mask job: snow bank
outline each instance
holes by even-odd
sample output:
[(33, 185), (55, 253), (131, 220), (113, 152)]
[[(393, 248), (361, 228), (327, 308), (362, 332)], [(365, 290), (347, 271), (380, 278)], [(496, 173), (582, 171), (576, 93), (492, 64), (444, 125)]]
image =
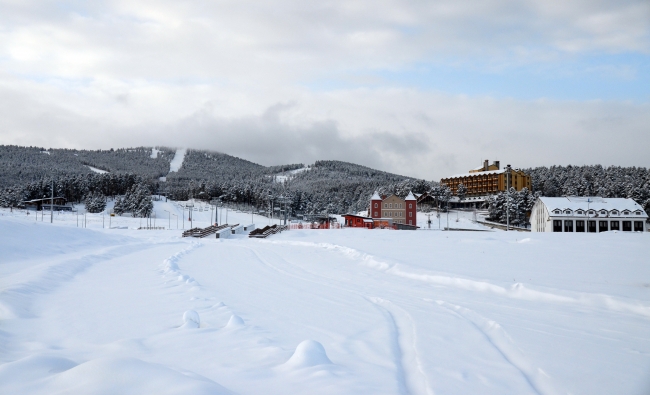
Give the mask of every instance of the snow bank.
[(311, 367), (321, 365), (330, 365), (332, 363), (328, 357), (324, 348), (321, 343), (313, 340), (305, 340), (299, 344), (291, 357), (283, 366), (287, 368), (296, 369)]
[(184, 312), (183, 317), (184, 324), (181, 326), (184, 328), (199, 328), (200, 326), (200, 321), (199, 314), (195, 311), (193, 310), (189, 310)]
[(233, 393), (215, 382), (196, 374), (180, 372), (164, 365), (150, 363), (134, 358), (98, 358), (78, 365), (68, 359), (53, 357), (37, 356), (26, 358), (0, 366), (0, 392), (5, 394), (32, 393), (117, 394), (126, 395), (156, 394), (158, 395), (187, 394), (210, 395), (231, 394)]
[(228, 328), (238, 328), (246, 326), (242, 318), (236, 315), (232, 315), (227, 325), (225, 326)]

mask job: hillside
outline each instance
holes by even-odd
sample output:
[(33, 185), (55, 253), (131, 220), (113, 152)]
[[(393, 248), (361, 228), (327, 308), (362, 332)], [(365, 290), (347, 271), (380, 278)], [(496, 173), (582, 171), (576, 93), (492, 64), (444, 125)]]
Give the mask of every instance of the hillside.
[(119, 195), (135, 183), (146, 183), (152, 193), (161, 193), (175, 199), (197, 198), (207, 200), (219, 197), (223, 202), (252, 204), (259, 209), (264, 209), (280, 196), (290, 197), (292, 210), (297, 213), (319, 213), (324, 211), (340, 213), (365, 209), (370, 195), (377, 189), (404, 195), (410, 189), (427, 190), (429, 183), (341, 161), (319, 161), (307, 167), (303, 164), (290, 164), (274, 166), (263, 166), (244, 159), (213, 151), (189, 149), (184, 152), (182, 164), (176, 171), (170, 171), (170, 165), (176, 154), (176, 149), (161, 147), (144, 147), (98, 150), (48, 149), (37, 147), (0, 146), (0, 205), (7, 207), (21, 201), (50, 195), (51, 179), (55, 180), (55, 191), (69, 200), (80, 201), (89, 194), (98, 193), (108, 196)]

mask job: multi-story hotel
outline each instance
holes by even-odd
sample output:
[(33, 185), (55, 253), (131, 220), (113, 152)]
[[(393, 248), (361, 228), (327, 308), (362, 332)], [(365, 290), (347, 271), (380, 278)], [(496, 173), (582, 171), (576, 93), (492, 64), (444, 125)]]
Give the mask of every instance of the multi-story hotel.
[(475, 196), (483, 196), (495, 194), (501, 191), (505, 191), (512, 187), (516, 190), (519, 191), (525, 187), (531, 190), (532, 188), (530, 176), (519, 169), (512, 169), (509, 164), (503, 169), (500, 168), (500, 161), (494, 161), (490, 166), (488, 160), (484, 160), (484, 165), (471, 170), (467, 173), (459, 174), (441, 179), (440, 184), (448, 186), (456, 196), (458, 186), (461, 182), (467, 189), (466, 196), (470, 197)]

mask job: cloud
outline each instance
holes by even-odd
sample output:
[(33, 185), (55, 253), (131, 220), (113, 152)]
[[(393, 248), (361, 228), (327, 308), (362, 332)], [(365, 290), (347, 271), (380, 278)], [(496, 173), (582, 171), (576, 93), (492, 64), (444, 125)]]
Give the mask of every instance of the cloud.
[[(632, 98), (628, 86), (642, 86), (650, 47), (650, 4), (646, 1), (534, 1), (498, 0), (459, 2), (450, 0), (404, 2), (400, 0), (329, 2), (226, 2), (116, 1), (82, 3), (21, 1), (4, 2), (0, 25), (0, 144), (42, 145), (48, 147), (104, 148), (139, 145), (172, 145), (218, 150), (267, 165), (333, 159), (350, 161), (406, 175), (435, 179), (477, 166), (487, 157), (517, 166), (594, 163), (648, 166), (643, 147), (649, 144), (649, 91), (636, 87)], [(590, 87), (593, 80), (612, 74), (629, 85), (608, 77), (604, 92), (614, 83), (625, 100), (571, 101), (564, 97), (536, 101), (546, 81), (524, 67), (541, 70), (548, 75), (565, 74), (558, 84), (586, 73), (597, 77), (563, 91)], [(467, 87), (484, 85), (491, 95), (466, 96)], [(533, 100), (510, 99), (513, 89), (525, 93), (518, 96)], [(473, 80), (500, 73), (503, 80)], [(598, 56), (599, 63), (575, 61)], [(623, 58), (627, 53), (637, 57), (630, 63)], [(426, 84), (437, 76), (439, 85)], [(465, 83), (443, 83), (452, 78)]]

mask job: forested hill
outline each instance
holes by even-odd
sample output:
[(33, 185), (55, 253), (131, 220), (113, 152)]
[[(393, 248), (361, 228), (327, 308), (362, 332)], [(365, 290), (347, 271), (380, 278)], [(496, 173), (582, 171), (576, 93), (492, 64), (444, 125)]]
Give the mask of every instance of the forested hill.
[(176, 150), (167, 148), (159, 148), (156, 156), (152, 158), (152, 148), (143, 147), (103, 150), (48, 149), (37, 147), (26, 147), (1, 145), (0, 150), (0, 188), (38, 181), (44, 178), (84, 175), (95, 173), (88, 166), (115, 174), (126, 173), (136, 174), (147, 179), (156, 179), (167, 174), (169, 170), (170, 162)]
[[(111, 196), (122, 195), (135, 184), (146, 184), (152, 193), (163, 193), (174, 199), (184, 200), (190, 198), (208, 199), (219, 198), (224, 202), (249, 203), (261, 208), (281, 196), (289, 197), (293, 210), (304, 213), (318, 213), (326, 211), (333, 213), (366, 210), (369, 196), (376, 190), (404, 195), (410, 190), (423, 193), (434, 184), (428, 182), (339, 161), (319, 161), (312, 165), (292, 164), (267, 167), (223, 153), (189, 149), (178, 171), (170, 172), (170, 166), (177, 149), (161, 147), (144, 147), (102, 150), (47, 149), (36, 147), (0, 146), (0, 206), (18, 205), (21, 201), (50, 195), (52, 180), (55, 184), (55, 194), (64, 196), (71, 201), (80, 201), (96, 195)], [(98, 170), (108, 172), (99, 175)], [(166, 177), (166, 181), (160, 181), (160, 177)]]

